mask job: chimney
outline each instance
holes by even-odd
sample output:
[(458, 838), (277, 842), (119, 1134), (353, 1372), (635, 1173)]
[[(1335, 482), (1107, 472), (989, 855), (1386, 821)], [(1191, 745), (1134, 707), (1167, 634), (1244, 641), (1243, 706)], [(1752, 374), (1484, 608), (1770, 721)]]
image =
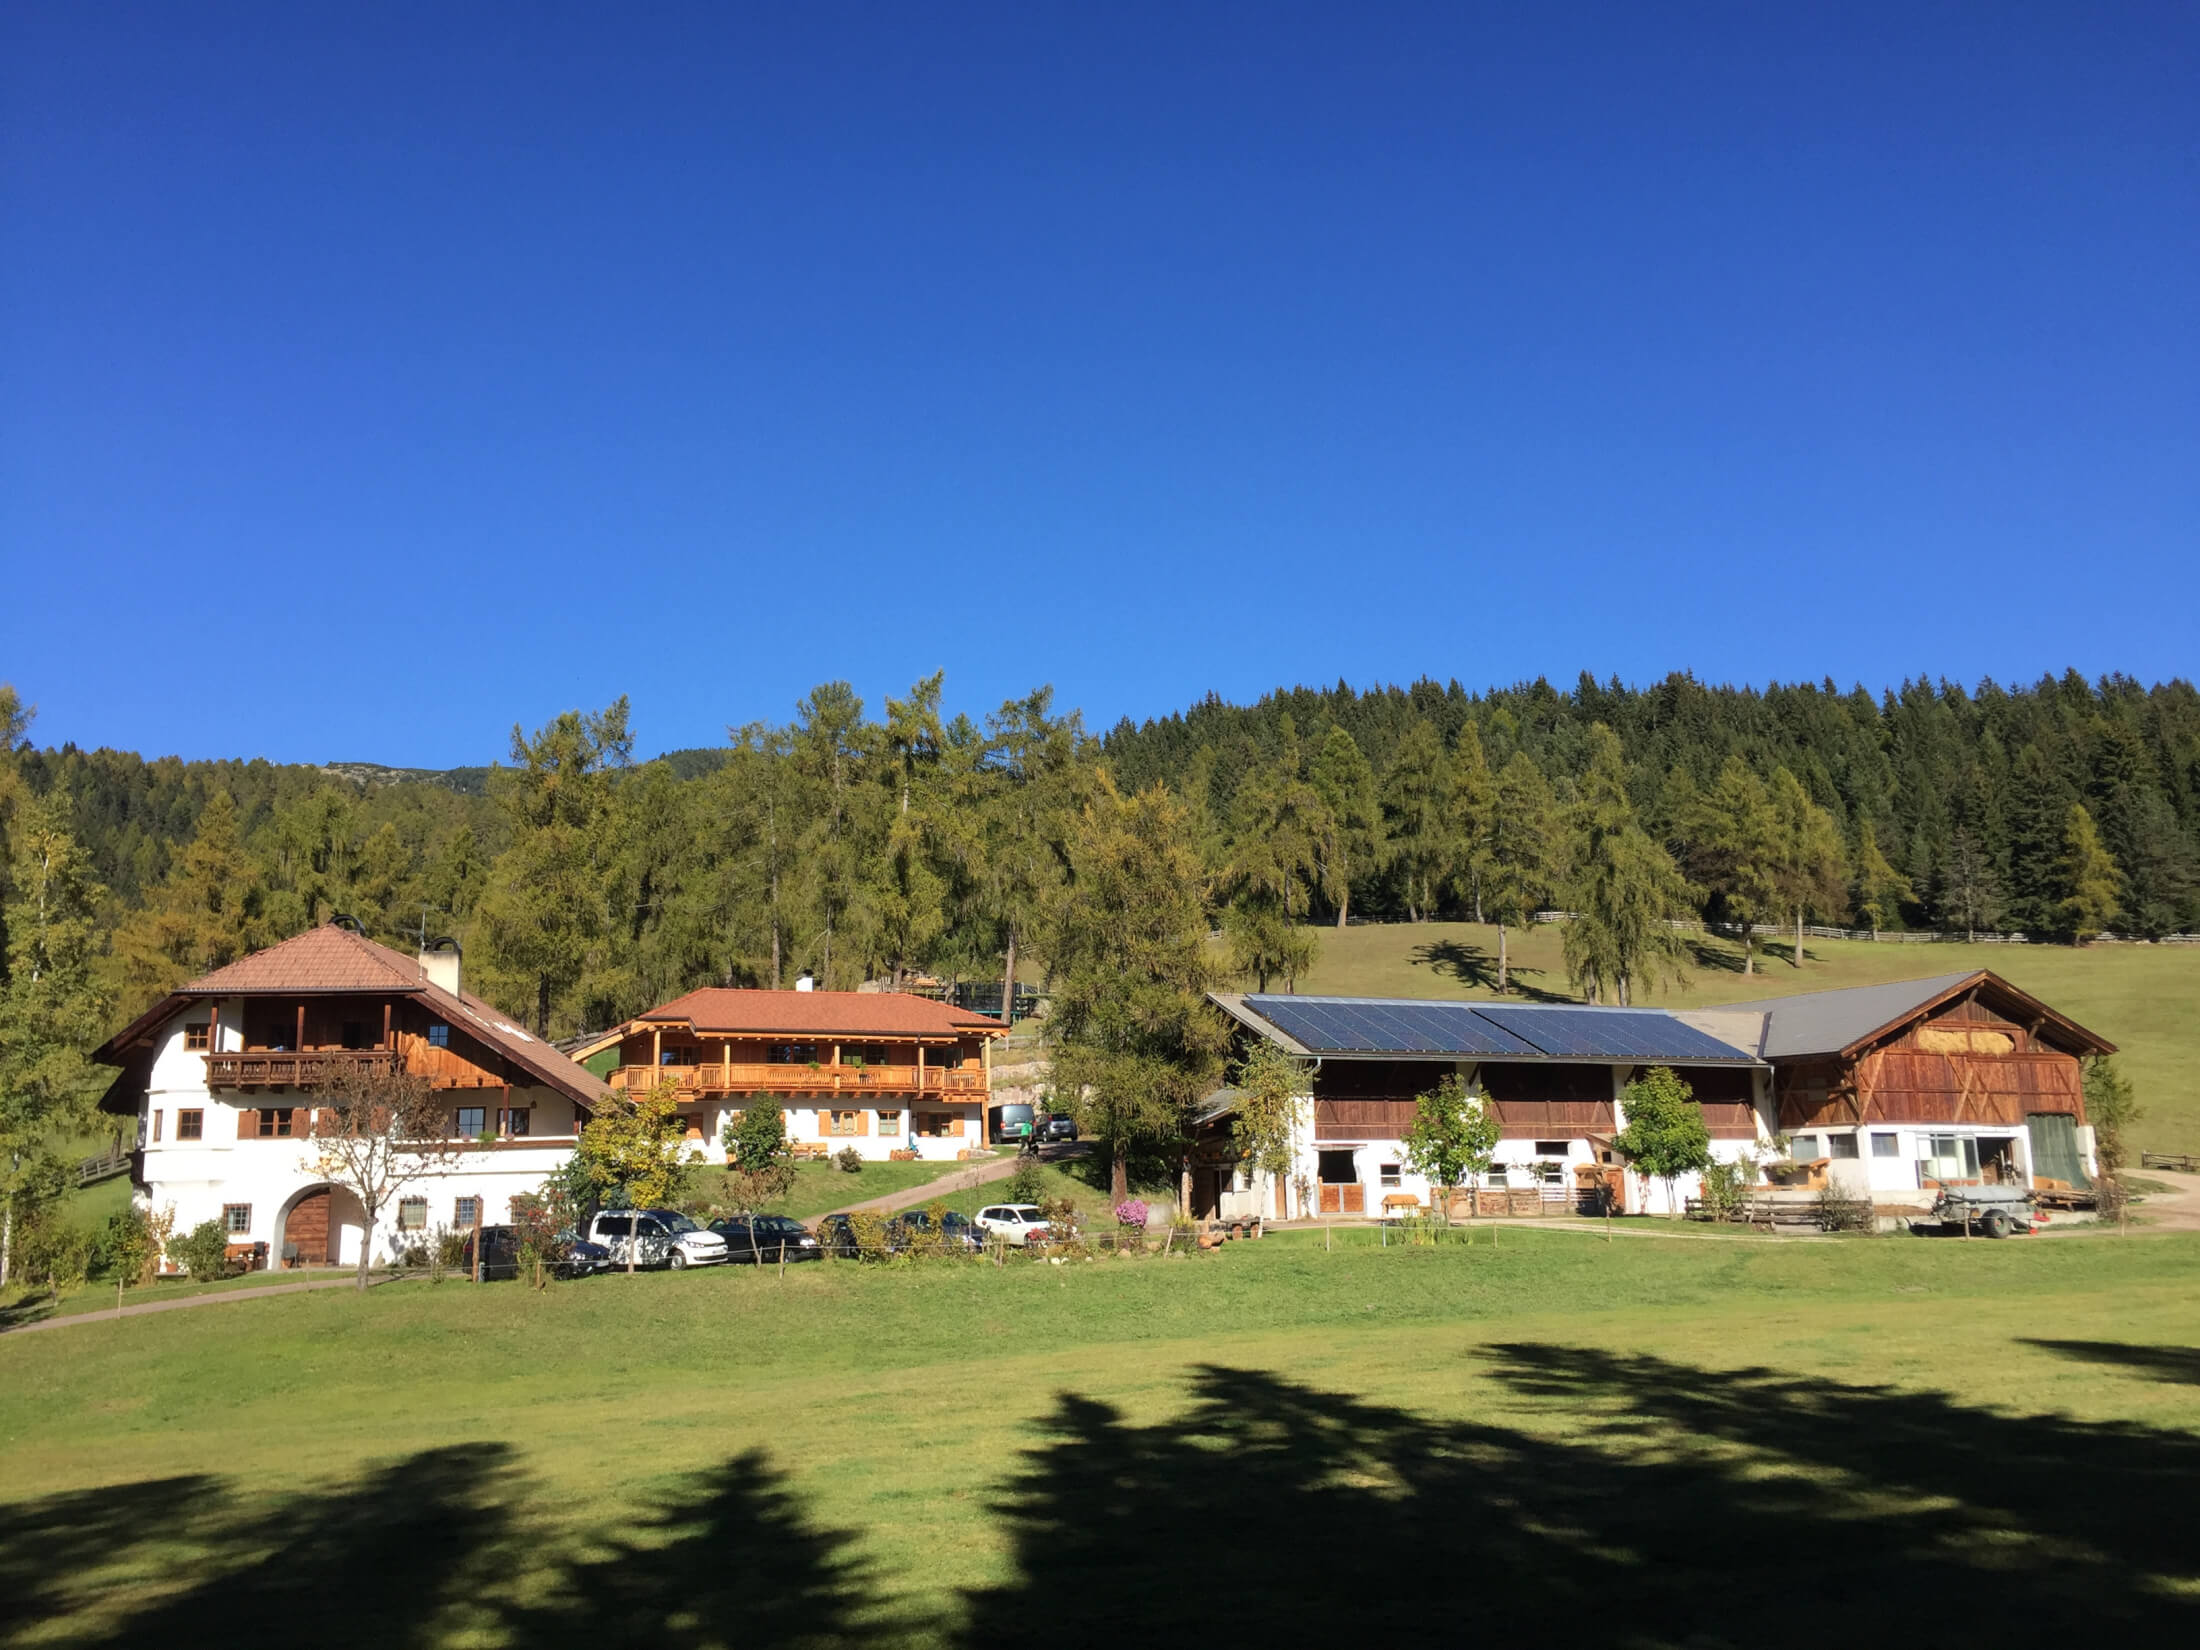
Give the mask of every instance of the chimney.
[(811, 969), (805, 968), (798, 973), (793, 989), (798, 992), (810, 992), (815, 990), (815, 980)]
[(462, 952), (456, 939), (443, 937), (423, 945), (418, 955), (418, 962), (423, 977), (430, 983), (454, 995), (460, 992)]

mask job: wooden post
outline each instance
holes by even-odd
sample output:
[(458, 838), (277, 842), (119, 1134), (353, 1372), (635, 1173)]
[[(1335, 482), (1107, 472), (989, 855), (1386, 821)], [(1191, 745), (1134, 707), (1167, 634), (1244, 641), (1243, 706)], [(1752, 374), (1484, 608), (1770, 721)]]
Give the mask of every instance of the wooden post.
[(296, 1034), (293, 1047), (294, 1052), (303, 1053), (305, 1044), (305, 1024), (306, 1010), (305, 1005), (302, 1000), (298, 1006), (296, 1014)]
[(385, 999), (383, 1018), (383, 1030), (381, 1047), (385, 1050), (393, 1049), (392, 1036), (392, 1004)]
[(655, 1070), (661, 1068), (662, 1038), (662, 1027), (654, 1027), (652, 1033), (652, 1059), (653, 1075), (651, 1081), (653, 1087), (657, 1080)]
[(916, 1060), (917, 1088), (920, 1094), (923, 1092), (925, 1076), (924, 1046), (921, 1040), (916, 1045)]
[(483, 1265), (483, 1218), (485, 1214), (485, 1197), (477, 1191), (473, 1251), (473, 1282), (478, 1285), (482, 1281)]
[(220, 1052), (220, 1020), (219, 1001), (215, 1000), (211, 1005), (211, 1013), (209, 1025), (208, 1052), (212, 1054)]

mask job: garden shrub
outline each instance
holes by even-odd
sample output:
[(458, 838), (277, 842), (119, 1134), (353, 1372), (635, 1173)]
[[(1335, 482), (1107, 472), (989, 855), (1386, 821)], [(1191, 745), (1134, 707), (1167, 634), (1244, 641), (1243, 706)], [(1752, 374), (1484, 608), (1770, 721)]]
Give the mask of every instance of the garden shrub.
[(193, 1280), (202, 1281), (221, 1278), (226, 1272), (227, 1235), (220, 1221), (210, 1219), (199, 1224), (183, 1237), (170, 1239), (166, 1247), (168, 1258), (183, 1268)]
[(849, 1146), (841, 1149), (833, 1158), (834, 1164), (840, 1171), (851, 1174), (859, 1174), (864, 1166), (864, 1160), (861, 1154), (856, 1148)]
[(1007, 1192), (1009, 1201), (1021, 1204), (1038, 1204), (1044, 1195), (1045, 1181), (1041, 1165), (1036, 1159), (1026, 1158), (1021, 1160), (1008, 1182)]
[(892, 1252), (889, 1218), (876, 1210), (858, 1210), (849, 1215), (850, 1229), (855, 1241), (858, 1259), (870, 1262), (880, 1262), (891, 1258)]

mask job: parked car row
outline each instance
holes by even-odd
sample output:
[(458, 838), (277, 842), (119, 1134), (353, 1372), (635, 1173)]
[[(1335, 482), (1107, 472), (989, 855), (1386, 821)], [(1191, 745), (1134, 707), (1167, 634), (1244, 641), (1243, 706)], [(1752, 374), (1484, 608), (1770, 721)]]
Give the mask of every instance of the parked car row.
[[(677, 1270), (720, 1264), (786, 1264), (832, 1257), (854, 1259), (860, 1254), (854, 1224), (846, 1213), (825, 1216), (814, 1233), (800, 1221), (784, 1215), (734, 1215), (702, 1225), (677, 1210), (619, 1208), (600, 1211), (588, 1222), (585, 1235), (568, 1231), (559, 1238), (553, 1268), (559, 1276), (569, 1278), (628, 1268)], [(952, 1211), (944, 1212), (939, 1230), (946, 1248), (979, 1251), (998, 1238), (1017, 1248), (1046, 1243), (1051, 1231), (1045, 1212), (1032, 1204), (997, 1204), (983, 1208), (974, 1219)], [(522, 1268), (518, 1227), (493, 1225), (479, 1230), (484, 1280), (517, 1278)], [(904, 1253), (932, 1232), (931, 1213), (920, 1207), (903, 1212), (885, 1224), (889, 1252)], [(467, 1234), (461, 1269), (473, 1272), (476, 1233)]]

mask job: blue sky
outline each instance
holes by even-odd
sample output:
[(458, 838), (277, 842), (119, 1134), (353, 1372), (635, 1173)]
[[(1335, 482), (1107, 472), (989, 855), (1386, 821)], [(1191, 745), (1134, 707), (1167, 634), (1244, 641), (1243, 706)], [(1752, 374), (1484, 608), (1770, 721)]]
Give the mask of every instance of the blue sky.
[(944, 666), (950, 707), (978, 711), (1045, 681), (1097, 725), (1292, 682), (1602, 676), (1893, 683), (1908, 675), (2194, 674), (2200, 490), (2200, 12), (2189, 6), (1069, 6), (15, 6), (0, 20), (0, 674), (41, 705), (40, 738), (171, 753), (452, 765), (499, 757), (511, 725), (631, 693), (644, 750), (710, 742), (837, 676), (877, 700)]

